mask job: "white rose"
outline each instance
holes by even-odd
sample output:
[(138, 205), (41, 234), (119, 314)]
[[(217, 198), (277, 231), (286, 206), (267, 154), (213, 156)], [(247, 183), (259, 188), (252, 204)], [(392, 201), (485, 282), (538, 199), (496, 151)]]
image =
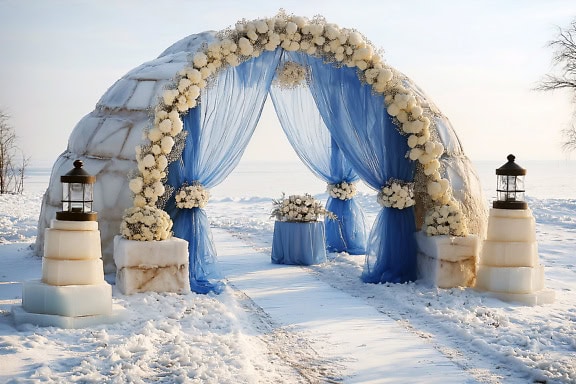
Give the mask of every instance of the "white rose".
[(208, 57), (202, 52), (198, 52), (194, 55), (193, 62), (194, 66), (199, 69), (206, 66), (208, 61)]
[(151, 154), (147, 154), (142, 160), (142, 164), (147, 168), (152, 168), (155, 164), (155, 160), (153, 155)]
[(161, 140), (160, 144), (162, 152), (162, 153), (166, 154), (170, 153), (175, 143), (173, 138), (170, 136), (164, 136)]
[(140, 177), (133, 178), (135, 179), (130, 180), (129, 185), (130, 190), (135, 194), (137, 194), (141, 192), (142, 191), (143, 183), (143, 179)]
[(147, 135), (149, 140), (152, 142), (155, 142), (161, 139), (162, 137), (163, 136), (161, 131), (157, 128), (153, 128), (149, 130)]
[(168, 165), (168, 161), (165, 155), (160, 155), (157, 160), (158, 170), (164, 170)]
[(170, 90), (165, 90), (163, 94), (163, 101), (165, 105), (170, 106), (174, 103), (175, 100), (178, 95), (178, 91), (177, 90), (169, 89)]

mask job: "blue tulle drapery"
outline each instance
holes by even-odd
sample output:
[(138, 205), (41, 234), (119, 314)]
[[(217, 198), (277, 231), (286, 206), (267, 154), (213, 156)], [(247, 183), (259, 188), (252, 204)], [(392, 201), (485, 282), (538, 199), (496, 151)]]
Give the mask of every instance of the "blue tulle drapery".
[[(370, 86), (360, 82), (355, 68), (342, 67), (338, 68), (317, 58), (307, 57), (307, 61), (312, 70), (310, 89), (321, 115), (335, 140), (347, 159), (363, 181), (376, 190), (381, 189), (390, 178), (406, 181), (413, 181), (415, 165), (405, 157), (408, 149), (406, 138), (402, 136), (386, 111), (383, 95), (373, 94)], [(384, 282), (403, 282), (416, 280), (416, 254), (414, 209), (410, 208), (399, 210), (392, 208), (383, 208), (376, 219), (369, 236), (367, 247), (365, 268), (362, 277), (365, 282), (375, 283)]]
[[(210, 81), (210, 86), (202, 91), (200, 105), (190, 110), (182, 117), (184, 128), (188, 133), (184, 150), (180, 159), (170, 164), (167, 183), (177, 191), (184, 184), (192, 185), (196, 181), (206, 188), (213, 187), (221, 182), (237, 165), (250, 139), (260, 117), (281, 52), (267, 52), (236, 67), (229, 67), (220, 72), (218, 76)], [(199, 208), (185, 209), (177, 209), (173, 195), (168, 201), (165, 208), (173, 220), (174, 235), (189, 242), (189, 261), (191, 290), (198, 293), (219, 292), (222, 288), (217, 263), (216, 251), (213, 244), (208, 219), (204, 210)]]
[[(278, 118), (285, 133), (294, 150), (306, 166), (318, 177), (328, 183), (353, 182), (359, 179), (333, 139), (320, 114), (308, 87), (302, 86), (291, 88), (282, 87), (273, 83), (270, 93)], [(337, 220), (325, 220), (325, 226), (327, 251), (332, 252), (347, 252), (351, 254), (365, 254), (366, 239), (365, 218), (360, 206), (355, 199), (342, 200), (328, 196), (326, 208), (337, 216)], [(285, 62), (293, 62), (306, 65), (306, 59), (304, 54), (296, 52), (284, 52), (279, 65), (280, 69)], [(338, 122), (331, 121), (332, 125)]]

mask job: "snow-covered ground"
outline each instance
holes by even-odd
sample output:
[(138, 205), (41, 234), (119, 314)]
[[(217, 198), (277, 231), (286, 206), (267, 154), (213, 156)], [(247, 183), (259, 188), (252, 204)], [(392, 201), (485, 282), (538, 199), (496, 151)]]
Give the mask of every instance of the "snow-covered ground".
[[(22, 281), (38, 278), (41, 272), (41, 260), (32, 253), (44, 181), (33, 176), (24, 195), (0, 195), (0, 382), (136, 382), (262, 383), (360, 382), (349, 375), (342, 360), (329, 353), (331, 343), (285, 323), (288, 319), (277, 319), (232, 282), (221, 295), (139, 294), (125, 297), (114, 290), (114, 301), (129, 310), (130, 320), (121, 323), (74, 330), (35, 327), (30, 325), (15, 326), (10, 315), (11, 306), (20, 304)], [(363, 257), (332, 254), (325, 265), (299, 269), (319, 281), (377, 310), (385, 320), (392, 319), (403, 331), (420, 338), (422, 346), (439, 351), (449, 363), (471, 378), (463, 382), (508, 383), (576, 383), (576, 263), (573, 255), (576, 248), (576, 199), (570, 197), (576, 182), (569, 180), (554, 194), (537, 184), (550, 174), (544, 172), (542, 177), (532, 176), (533, 194), (528, 201), (536, 219), (541, 263), (546, 267), (546, 286), (556, 292), (556, 301), (550, 305), (528, 307), (503, 302), (469, 289), (437, 289), (417, 283), (403, 284), (363, 284), (359, 278), (363, 263)], [(207, 209), (213, 228), (216, 242), (234, 237), (236, 244), (249, 247), (256, 254), (270, 254), (273, 222), (268, 218), (272, 199), (283, 191), (275, 184), (275, 195), (270, 196), (262, 186), (260, 194), (250, 192), (244, 197), (238, 191), (243, 183), (237, 182), (233, 187), (228, 184), (216, 189)], [(379, 209), (373, 195), (364, 189), (358, 198), (371, 222)], [(305, 191), (324, 199), (320, 184), (309, 182)], [(494, 168), (488, 168), (486, 189), (492, 185)], [(441, 378), (446, 366), (430, 367)], [(352, 331), (342, 337), (352, 340), (356, 337)], [(240, 171), (237, 175), (245, 182), (248, 176)], [(300, 360), (287, 358), (290, 354), (300, 356)], [(387, 382), (385, 377), (371, 382)], [(560, 187), (553, 179), (552, 189)]]

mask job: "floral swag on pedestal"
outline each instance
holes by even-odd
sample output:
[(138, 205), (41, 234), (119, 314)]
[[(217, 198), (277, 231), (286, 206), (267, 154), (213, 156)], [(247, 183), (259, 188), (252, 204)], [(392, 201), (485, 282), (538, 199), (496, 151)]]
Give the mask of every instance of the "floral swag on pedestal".
[[(288, 15), (282, 11), (272, 18), (238, 22), (235, 27), (220, 32), (217, 40), (204, 46), (194, 55), (190, 65), (179, 72), (170, 88), (165, 90), (154, 111), (154, 124), (145, 132), (149, 143), (137, 148), (136, 153), (139, 174), (132, 190), (134, 194), (134, 206), (125, 211), (122, 227), (122, 235), (126, 238), (136, 240), (161, 240), (169, 237), (171, 225), (159, 211), (169, 192), (163, 188), (168, 163), (177, 157), (179, 137), (183, 127), (180, 115), (197, 106), (201, 90), (206, 88), (210, 79), (226, 66), (237, 66), (243, 62), (259, 56), (263, 51), (273, 51), (280, 48), (290, 51), (299, 51), (342, 66), (357, 68), (360, 80), (370, 85), (375, 93), (384, 95), (384, 107), (397, 124), (401, 133), (407, 136), (407, 142), (411, 149), (408, 155), (412, 161), (418, 161), (425, 176), (427, 191), (431, 201), (428, 215), (447, 210), (454, 213), (447, 216), (457, 217), (461, 225), (456, 229), (449, 228), (452, 235), (463, 236), (467, 234), (465, 219), (459, 204), (453, 197), (449, 181), (441, 177), (439, 160), (445, 148), (431, 136), (433, 107), (425, 103), (421, 97), (411, 89), (404, 86), (402, 75), (384, 62), (379, 52), (357, 30), (341, 28), (318, 16), (311, 20), (306, 18)], [(301, 76), (306, 77), (299, 68), (289, 68), (282, 71), (286, 84), (298, 84)], [(435, 219), (426, 221), (423, 228), (429, 236), (437, 234), (431, 227), (438, 229), (447, 226)], [(135, 216), (134, 211), (143, 214)], [(152, 220), (156, 224), (148, 225)]]
[(309, 194), (301, 195), (291, 195), (287, 199), (283, 193), (282, 198), (273, 201), (273, 209), (271, 213), (271, 217), (274, 217), (276, 220), (286, 222), (315, 222), (321, 217), (327, 217), (331, 219), (337, 218), (334, 214), (326, 210), (321, 203)]

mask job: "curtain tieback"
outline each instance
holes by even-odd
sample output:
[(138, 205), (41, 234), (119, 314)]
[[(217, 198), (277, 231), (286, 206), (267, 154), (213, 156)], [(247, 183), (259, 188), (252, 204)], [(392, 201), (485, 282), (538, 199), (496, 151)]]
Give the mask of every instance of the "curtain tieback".
[(381, 188), (377, 196), (378, 203), (383, 207), (387, 207), (399, 209), (403, 209), (415, 205), (414, 194), (414, 182), (408, 182), (395, 179), (389, 179), (387, 183)]
[(175, 194), (176, 206), (181, 209), (203, 208), (207, 203), (209, 199), (210, 195), (209, 190), (203, 187), (201, 183), (197, 181), (194, 181), (191, 186), (186, 183), (182, 184), (179, 190)]
[(336, 198), (342, 200), (349, 200), (353, 198), (357, 193), (357, 187), (355, 182), (348, 182), (344, 181), (334, 184), (327, 184), (327, 192), (332, 198)]

